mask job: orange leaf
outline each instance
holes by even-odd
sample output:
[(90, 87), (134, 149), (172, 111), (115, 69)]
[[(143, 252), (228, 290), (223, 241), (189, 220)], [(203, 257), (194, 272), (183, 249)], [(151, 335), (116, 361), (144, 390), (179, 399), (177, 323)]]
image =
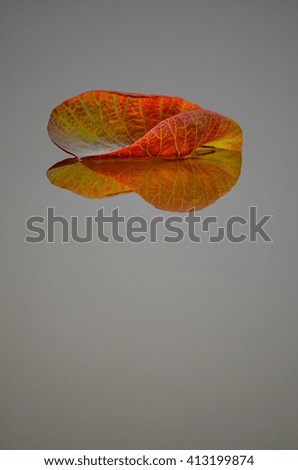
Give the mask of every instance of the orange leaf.
[(239, 151), (242, 146), (242, 133), (238, 124), (232, 120), (211, 111), (202, 109), (197, 105), (176, 97), (132, 94), (127, 94), (118, 92), (90, 91), (65, 101), (52, 111), (48, 125), (48, 131), (53, 142), (68, 153), (81, 157), (91, 157), (95, 160), (111, 158), (156, 158), (169, 159), (186, 158), (193, 155), (199, 148), (205, 145)]
[(130, 145), (142, 137), (155, 126), (163, 120), (182, 112), (196, 109), (200, 107), (178, 97), (172, 97), (103, 91), (90, 91), (66, 100), (54, 109), (51, 114), (48, 125), (48, 132), (53, 142), (59, 147), (72, 155), (79, 156), (106, 154)]

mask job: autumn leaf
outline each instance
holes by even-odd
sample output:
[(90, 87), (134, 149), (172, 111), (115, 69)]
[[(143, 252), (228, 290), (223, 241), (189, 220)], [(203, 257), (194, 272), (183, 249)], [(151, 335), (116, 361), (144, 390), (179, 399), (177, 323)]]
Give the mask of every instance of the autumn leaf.
[(131, 145), (142, 137), (163, 120), (185, 111), (199, 109), (199, 105), (193, 104), (180, 98), (173, 97), (102, 91), (90, 91), (66, 100), (52, 111), (48, 125), (48, 132), (51, 139), (58, 147), (75, 156), (99, 155), (104, 154), (109, 155), (109, 153)]
[(101, 198), (125, 192), (134, 191), (156, 208), (167, 211), (184, 212), (192, 209), (197, 210), (206, 207), (228, 192), (237, 181), (240, 173), (241, 165), (241, 153), (224, 150), (218, 150), (202, 149), (198, 155), (185, 160), (178, 159), (174, 160), (148, 159), (141, 160), (129, 159), (125, 160), (121, 159), (105, 159), (95, 160), (91, 158), (79, 160), (74, 158), (66, 159), (48, 170), (47, 175), (52, 183), (62, 188), (67, 189), (84, 196), (94, 198)]
[(230, 190), (239, 177), (241, 164), (242, 131), (238, 124), (229, 118), (205, 109), (178, 97), (102, 91), (90, 91), (66, 100), (52, 111), (48, 125), (48, 132), (53, 142), (64, 151), (78, 158), (68, 158), (48, 169), (47, 176), (52, 183), (86, 197), (101, 198), (121, 193), (134, 191), (157, 208), (170, 211), (186, 211), (205, 207)]
[(214, 112), (202, 109), (197, 105), (176, 97), (134, 94), (102, 91), (90, 91), (66, 100), (52, 111), (48, 125), (48, 131), (51, 139), (59, 147), (68, 153), (80, 157), (89, 157), (95, 161), (105, 159), (148, 159), (152, 158), (165, 159), (172, 159), (187, 158), (193, 156), (201, 146), (207, 146), (238, 151), (242, 148), (242, 131), (238, 124), (231, 119)]

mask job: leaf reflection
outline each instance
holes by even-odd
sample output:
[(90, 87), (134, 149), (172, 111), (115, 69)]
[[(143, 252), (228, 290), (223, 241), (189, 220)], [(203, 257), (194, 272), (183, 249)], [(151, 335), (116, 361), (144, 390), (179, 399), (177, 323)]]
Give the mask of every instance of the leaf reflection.
[(177, 212), (186, 212), (193, 209), (197, 210), (202, 209), (213, 203), (219, 198), (227, 193), (236, 183), (240, 174), (242, 157), (240, 152), (218, 149), (200, 148), (196, 155), (184, 160), (180, 159), (166, 160), (154, 159), (144, 160), (122, 159), (104, 159), (96, 161), (91, 158), (84, 158), (80, 160), (76, 158), (69, 158), (56, 164), (48, 170), (47, 175), (52, 184), (82, 196), (99, 199), (123, 193), (134, 192), (156, 208), (166, 211)]

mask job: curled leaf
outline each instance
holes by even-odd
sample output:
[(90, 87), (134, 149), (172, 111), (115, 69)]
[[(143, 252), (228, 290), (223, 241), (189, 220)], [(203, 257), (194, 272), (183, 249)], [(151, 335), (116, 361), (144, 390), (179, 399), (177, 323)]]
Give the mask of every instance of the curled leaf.
[(164, 96), (102, 91), (90, 91), (66, 100), (52, 111), (48, 125), (49, 136), (55, 144), (66, 152), (78, 158), (68, 158), (48, 169), (47, 176), (52, 183), (86, 197), (101, 198), (121, 193), (134, 191), (154, 206), (163, 210), (184, 212), (193, 209), (200, 209), (212, 203), (230, 189), (239, 178), (241, 163), (242, 131), (238, 124), (231, 119), (214, 112), (206, 110), (181, 98)]
[(52, 140), (58, 147), (75, 156), (106, 155), (116, 150), (129, 146), (141, 138), (154, 127), (163, 120), (185, 111), (199, 109), (199, 106), (177, 97), (172, 97), (101, 91), (90, 91), (66, 100), (52, 111), (48, 125), (48, 132)]
[(121, 92), (90, 91), (66, 100), (52, 111), (48, 125), (48, 132), (53, 142), (67, 153), (80, 157), (92, 157), (95, 161), (101, 159), (144, 159), (148, 158), (175, 159), (192, 157), (200, 147), (207, 145), (213, 147), (238, 151), (242, 148), (242, 131), (238, 124), (231, 119), (214, 112), (202, 109), (197, 105), (176, 97), (120, 93)]

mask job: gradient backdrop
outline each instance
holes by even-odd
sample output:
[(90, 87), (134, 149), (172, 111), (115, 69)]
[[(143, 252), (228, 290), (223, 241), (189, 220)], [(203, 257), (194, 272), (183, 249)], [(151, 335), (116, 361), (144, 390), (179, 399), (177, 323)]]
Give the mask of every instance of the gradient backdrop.
[[(0, 36), (1, 92), (1, 169), (0, 176), (1, 240), (0, 309), (1, 413), (0, 440), (2, 449), (174, 449), (178, 448), (261, 449), (297, 449), (298, 438), (297, 179), (297, 93), (298, 5), (296, 0), (160, 0), (140, 1), (1, 0)], [(219, 217), (223, 221), (235, 214), (247, 217), (249, 205), (257, 205), (259, 213), (275, 215), (266, 227), (275, 243), (195, 244), (186, 240), (177, 245), (144, 243), (139, 245), (95, 242), (88, 244), (25, 244), (25, 219), (35, 214), (45, 216), (47, 205), (64, 217), (94, 215), (102, 205), (108, 214), (117, 205), (122, 215), (141, 215), (148, 218), (162, 214), (133, 193), (102, 201), (85, 199), (51, 185), (44, 176), (48, 167), (65, 157), (49, 140), (46, 129), (49, 112), (64, 99), (90, 89), (101, 89), (177, 95), (235, 119), (244, 129), (243, 168), (239, 182), (229, 194), (200, 213)]]

